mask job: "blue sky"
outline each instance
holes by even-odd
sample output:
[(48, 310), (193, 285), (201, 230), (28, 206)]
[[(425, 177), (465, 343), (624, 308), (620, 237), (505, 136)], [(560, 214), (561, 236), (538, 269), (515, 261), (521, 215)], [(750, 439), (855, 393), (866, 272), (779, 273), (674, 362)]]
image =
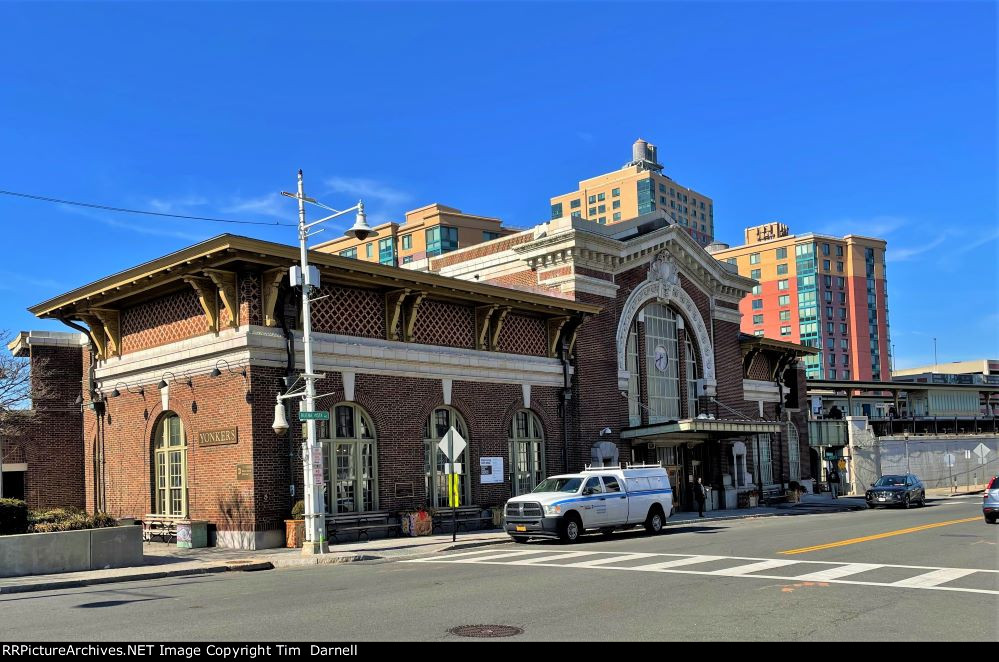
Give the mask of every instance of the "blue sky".
[[(0, 190), (192, 215), (295, 223), (295, 203), (276, 194), (294, 187), (296, 170), (305, 169), (307, 192), (332, 205), (349, 206), (363, 195), (372, 221), (401, 220), (403, 211), (436, 201), (525, 228), (548, 218), (548, 197), (572, 190), (580, 179), (616, 169), (630, 159), (630, 143), (639, 136), (656, 144), (668, 175), (714, 199), (717, 238), (737, 244), (743, 227), (779, 219), (795, 232), (862, 233), (887, 239), (891, 334), (898, 368), (933, 362), (933, 337), (937, 337), (940, 361), (999, 356), (999, 222), (997, 218), (996, 4), (992, 3), (531, 3), (173, 4), (0, 3)], [(49, 204), (0, 195), (0, 225), (7, 248), (0, 263), (0, 329), (68, 330), (57, 323), (33, 319), (26, 307), (99, 278), (225, 231), (293, 243), (294, 228), (226, 225), (154, 218)]]

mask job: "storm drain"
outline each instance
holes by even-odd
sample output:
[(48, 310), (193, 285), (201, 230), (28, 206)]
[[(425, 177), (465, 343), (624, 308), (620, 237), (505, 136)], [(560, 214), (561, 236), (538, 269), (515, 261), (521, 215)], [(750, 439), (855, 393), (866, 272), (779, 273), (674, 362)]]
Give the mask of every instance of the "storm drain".
[(455, 635), (464, 637), (485, 638), (491, 638), (515, 636), (523, 633), (523, 629), (518, 627), (505, 625), (465, 625), (448, 629), (448, 632)]

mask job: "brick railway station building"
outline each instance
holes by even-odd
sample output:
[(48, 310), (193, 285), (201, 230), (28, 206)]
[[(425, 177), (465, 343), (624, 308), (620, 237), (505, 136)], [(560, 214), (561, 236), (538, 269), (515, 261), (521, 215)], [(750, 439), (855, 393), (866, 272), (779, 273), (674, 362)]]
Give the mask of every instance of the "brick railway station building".
[[(714, 490), (716, 507), (731, 508), (759, 482), (765, 491), (781, 492), (790, 480), (809, 480), (805, 392), (801, 357), (815, 351), (799, 345), (740, 334), (739, 303), (755, 283), (708, 254), (685, 230), (657, 212), (606, 227), (569, 217), (430, 259), (426, 271), (399, 268), (313, 251), (310, 260), (322, 273), (312, 322), (320, 408), (330, 411), (330, 422), (317, 426), (324, 453), (326, 506), (328, 514), (446, 507), (445, 459), (435, 446), (452, 425), (468, 440), (460, 486), (462, 504), (489, 507), (532, 489), (544, 477), (595, 462), (662, 462), (668, 467), (680, 507), (687, 507), (689, 481), (701, 476)], [(217, 544), (247, 549), (283, 545), (285, 520), (302, 491), (302, 426), (293, 404), (287, 413), (292, 429), (283, 437), (272, 429), (276, 398), (303, 368), (299, 291), (289, 286), (288, 268), (298, 262), (298, 248), (225, 234), (74, 290), (30, 309), (41, 318), (62, 320), (79, 334), (23, 333), (10, 348), (25, 357), (58, 351), (70, 369), (56, 374), (59, 409), (82, 392), (82, 417), (65, 426), (64, 453), (38, 453), (52, 427), (36, 426), (18, 440), (25, 494), (57, 493), (69, 504), (139, 518), (148, 513), (175, 514), (212, 523)], [(484, 457), (503, 461), (501, 482), (488, 482), (479, 465)]]

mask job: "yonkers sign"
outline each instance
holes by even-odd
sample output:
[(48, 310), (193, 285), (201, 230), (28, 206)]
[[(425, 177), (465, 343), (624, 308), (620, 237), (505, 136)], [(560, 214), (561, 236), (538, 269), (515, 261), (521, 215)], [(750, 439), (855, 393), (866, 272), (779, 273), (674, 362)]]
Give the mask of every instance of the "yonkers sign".
[(199, 432), (198, 436), (199, 446), (209, 446), (230, 445), (238, 443), (238, 429), (234, 427), (232, 428)]

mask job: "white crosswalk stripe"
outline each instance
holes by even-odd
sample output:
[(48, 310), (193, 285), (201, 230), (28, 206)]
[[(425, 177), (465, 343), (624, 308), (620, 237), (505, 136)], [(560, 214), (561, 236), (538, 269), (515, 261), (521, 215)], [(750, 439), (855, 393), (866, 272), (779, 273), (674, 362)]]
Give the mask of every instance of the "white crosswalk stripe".
[(901, 587), (924, 588), (933, 587), (974, 573), (975, 570), (955, 568), (943, 568), (906, 579), (895, 582), (891, 585)]
[(565, 565), (572, 567), (595, 567), (604, 565), (608, 565), (624, 561), (641, 558), (653, 557), (656, 554), (646, 553), (630, 553), (626, 554), (618, 555), (606, 558), (567, 564)]
[(723, 559), (726, 558), (721, 556), (700, 555), (690, 557), (633, 567), (634, 570), (652, 571), (656, 571), (664, 569), (697, 564)]
[(794, 577), (795, 581), (826, 581), (841, 578), (879, 568), (884, 566), (877, 564), (855, 563), (849, 563), (841, 566)]
[(716, 570), (708, 574), (730, 576), (737, 576), (787, 566), (797, 563), (797, 561), (774, 559), (724, 569)]
[(510, 562), (511, 565), (527, 565), (549, 563), (570, 558), (576, 558), (582, 556), (591, 556), (592, 552), (562, 552), (562, 553), (550, 555)]
[[(667, 574), (699, 575), (709, 577), (739, 579), (746, 578), (767, 579), (790, 583), (807, 581), (850, 585), (964, 592), (999, 595), (999, 590), (979, 586), (993, 587), (999, 570), (952, 568), (849, 562), (816, 561), (706, 555), (593, 551), (557, 551), (541, 548), (499, 552), (491, 549), (400, 561), (404, 563), (442, 563), (501, 566), (562, 568), (595, 571), (634, 571)], [(766, 571), (798, 565), (788, 574), (768, 574)], [(891, 581), (877, 581), (880, 570), (891, 570)], [(899, 572), (912, 572), (912, 577), (898, 580)], [(622, 565), (635, 560), (652, 560), (639, 565)], [(973, 580), (950, 586), (953, 581), (969, 577)], [(867, 573), (863, 582), (854, 578), (861, 573)], [(717, 564), (731, 564), (719, 569)], [(581, 557), (594, 557), (577, 561)]]

